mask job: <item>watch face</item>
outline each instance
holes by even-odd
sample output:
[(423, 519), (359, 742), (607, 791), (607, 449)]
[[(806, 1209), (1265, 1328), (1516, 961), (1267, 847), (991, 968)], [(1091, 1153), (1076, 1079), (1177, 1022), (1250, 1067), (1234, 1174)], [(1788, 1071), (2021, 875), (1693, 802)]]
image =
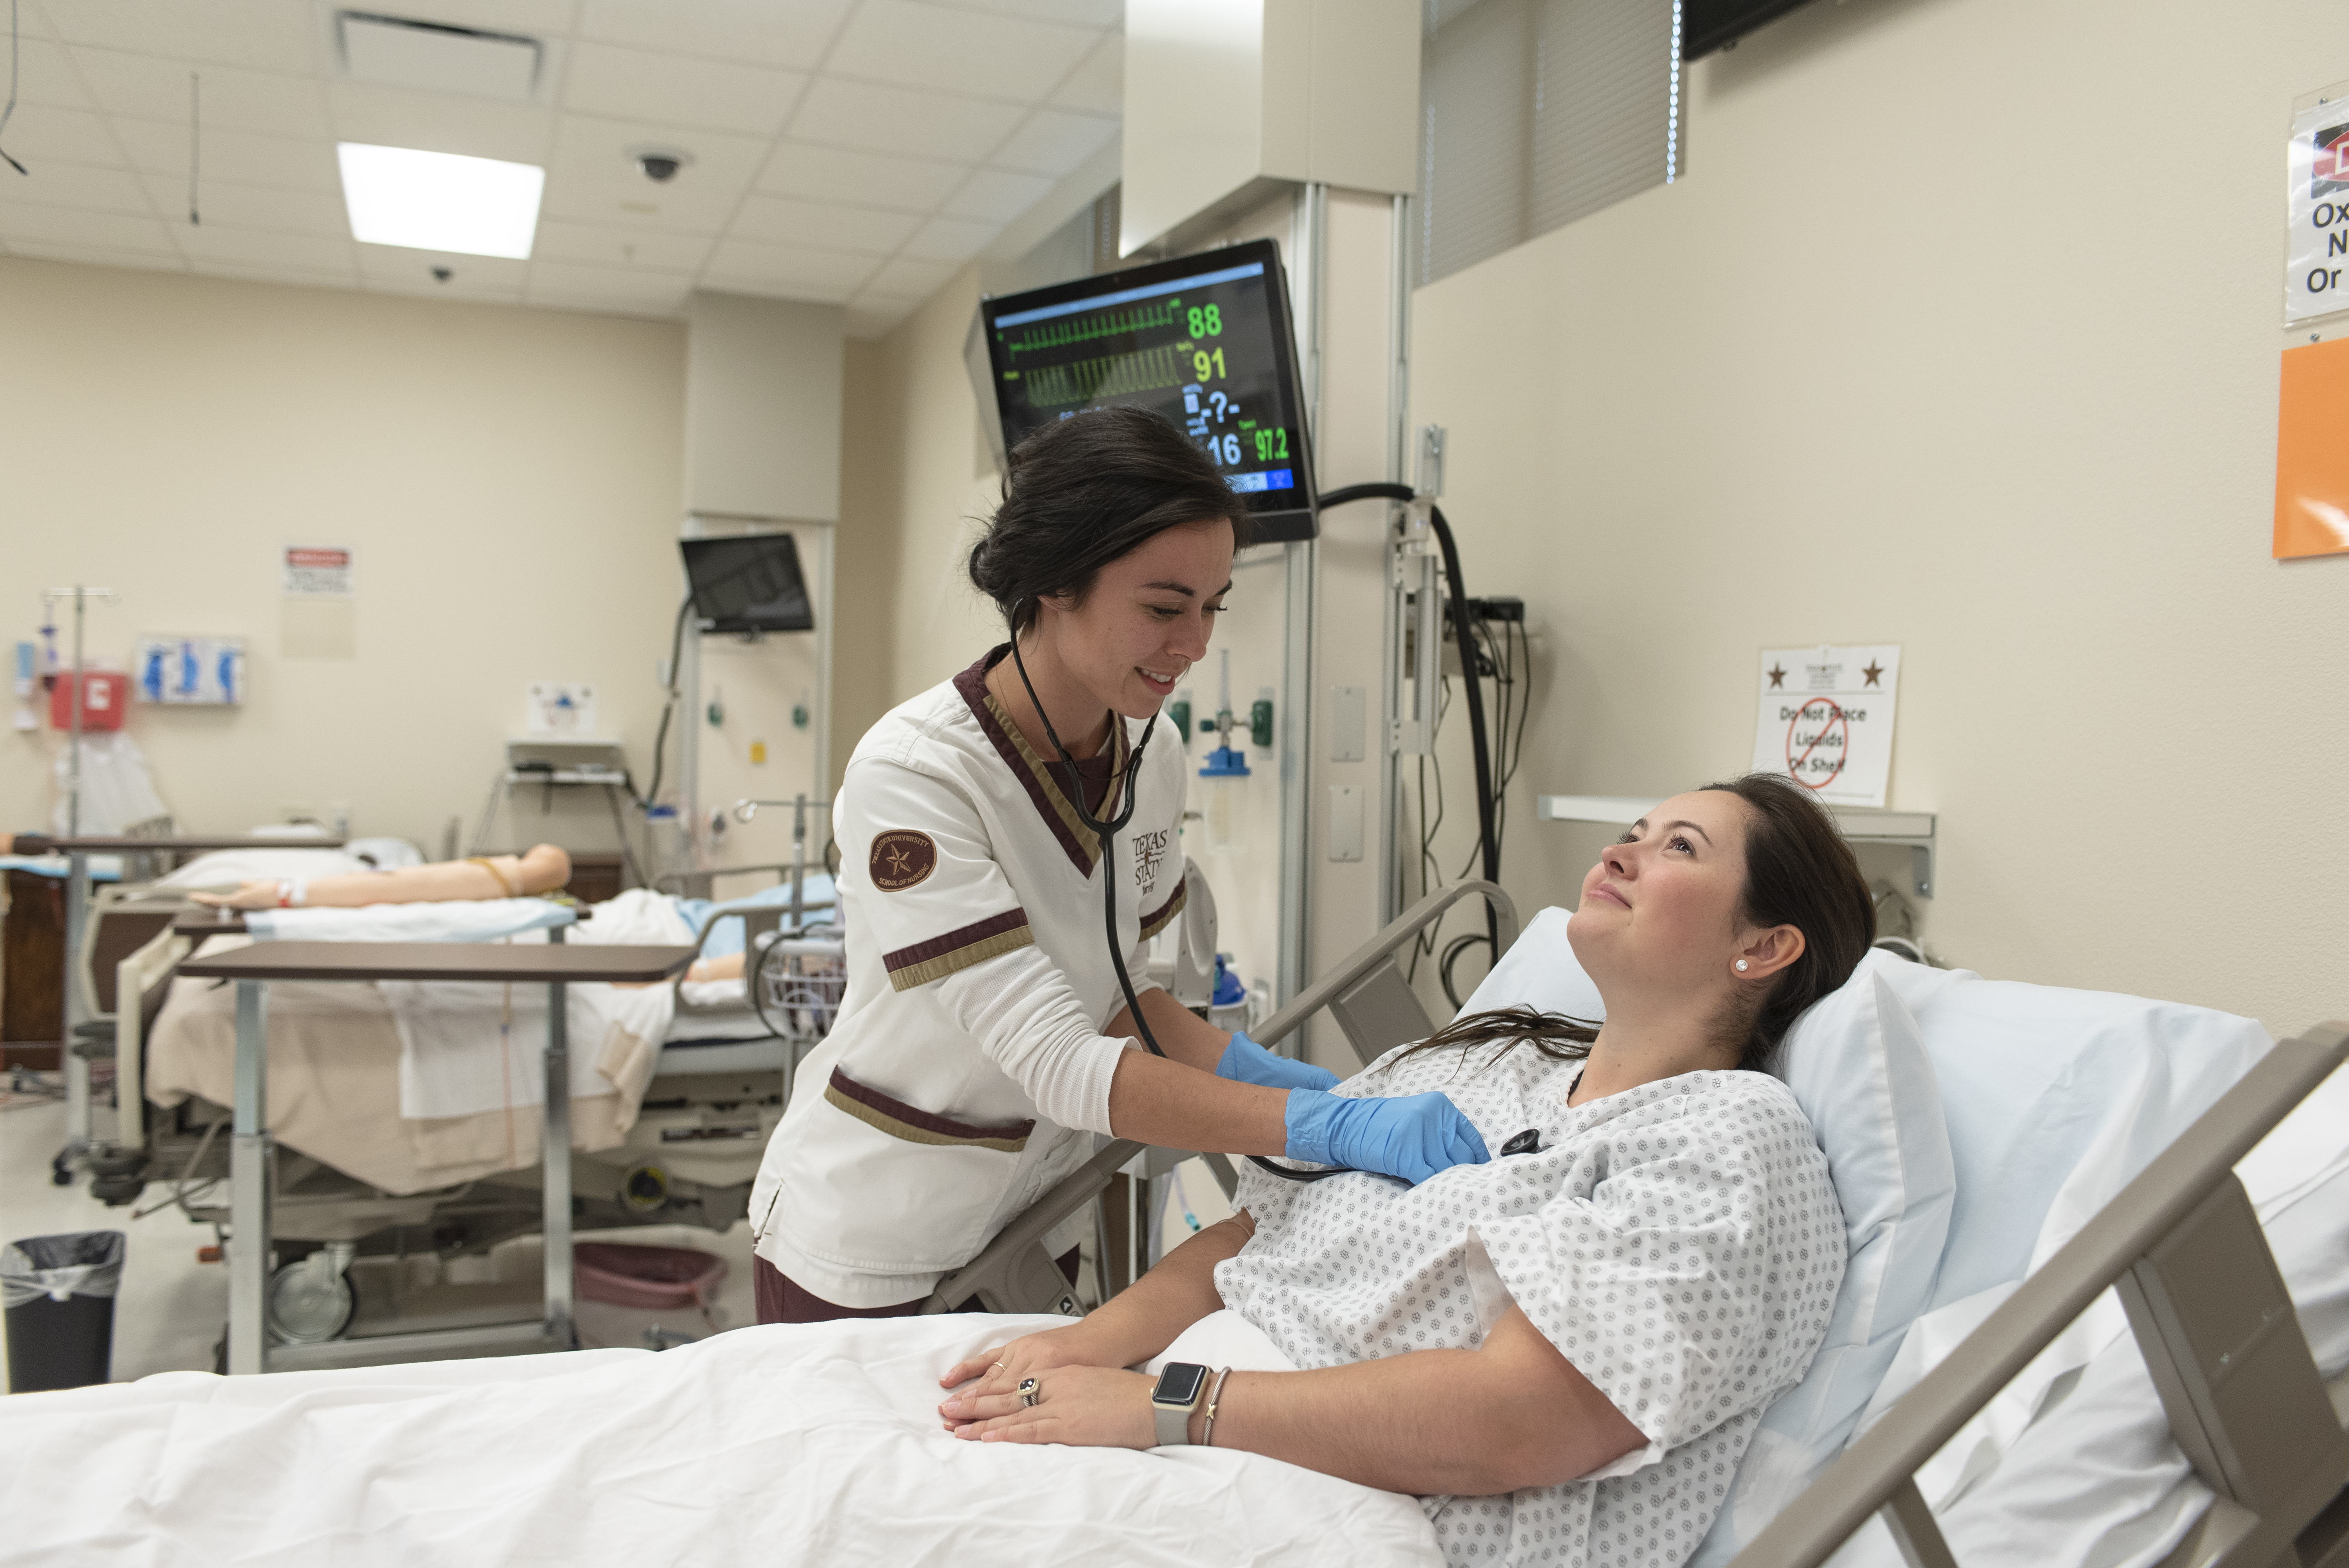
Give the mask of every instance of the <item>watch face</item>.
[(1154, 1403), (1187, 1407), (1195, 1403), (1209, 1371), (1205, 1366), (1185, 1363), (1169, 1363), (1164, 1368), (1153, 1396)]

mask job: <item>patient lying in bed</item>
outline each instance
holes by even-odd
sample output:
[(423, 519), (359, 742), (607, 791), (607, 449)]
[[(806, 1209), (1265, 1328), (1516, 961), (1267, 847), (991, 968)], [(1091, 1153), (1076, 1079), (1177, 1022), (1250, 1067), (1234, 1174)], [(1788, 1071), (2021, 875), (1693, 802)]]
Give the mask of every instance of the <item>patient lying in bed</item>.
[(1362, 1174), (1307, 1185), (1247, 1170), (1237, 1218), (1192, 1238), (1130, 1291), (1077, 1324), (1019, 1339), (951, 1369), (942, 1417), (967, 1439), (1151, 1446), (1149, 1379), (1123, 1369), (1160, 1354), (1188, 1326), (1226, 1306), (1249, 1321), (1300, 1371), (1234, 1371), (1216, 1392), (1213, 1441), (1423, 1499), (1450, 1561), (1681, 1563), (1706, 1534), (1761, 1414), (1804, 1375), (1826, 1329), (1845, 1264), (1845, 1231), (1823, 1157), (1788, 1089), (1757, 1068), (1796, 1015), (1850, 975), (1873, 930), (1866, 884), (1816, 805), (1781, 781), (1759, 779), (1682, 796), (1660, 805), (1590, 872), (1568, 934), (1608, 1005), (1600, 1029), (1522, 1009), (1466, 1016), (1344, 1087), (1347, 1094), (1449, 1093), (1500, 1154), (1410, 1188)]
[[(626, 1555), (623, 1500), (667, 1555), (751, 1550), (780, 1560), (858, 1550), (972, 1560), (1016, 1528), (1022, 1562), (1081, 1551), (1071, 1512), (1100, 1517), (1099, 1547), (1139, 1533), (1167, 1562), (1211, 1555), (1232, 1562), (1683, 1563), (1708, 1530), (1763, 1411), (1802, 1377), (1823, 1337), (1845, 1264), (1844, 1229), (1823, 1158), (1788, 1090), (1759, 1070), (1795, 1016), (1853, 973), (1873, 928), (1866, 884), (1820, 808), (1783, 781), (1747, 779), (1665, 801), (1589, 872), (1568, 934), (1607, 1006), (1599, 1027), (1523, 1009), (1467, 1016), (1340, 1087), (1350, 1096), (1448, 1092), (1496, 1153), (1409, 1189), (1361, 1172), (1304, 1184), (1250, 1171), (1237, 1218), (1196, 1235), (1132, 1288), (1078, 1323), (1016, 1319), (988, 1337), (957, 1316), (747, 1328), (658, 1358), (434, 1378), (430, 1368), (274, 1377), (233, 1388), (195, 1377), (0, 1403), (0, 1434), (98, 1512), (68, 1528), (63, 1491), (33, 1533), (46, 1544), (133, 1538), (167, 1517), (218, 1518), (221, 1546), (372, 1540), (388, 1559), (479, 1542), (448, 1562), (522, 1550), (578, 1561)], [(1222, 1365), (1214, 1326), (1235, 1318), (1267, 1353), (1219, 1381), (1170, 1464), (1081, 1451), (1154, 1446), (1150, 1377), (1129, 1369), (1165, 1352)], [(917, 1367), (950, 1390), (935, 1417), (968, 1450), (908, 1425), (909, 1378)], [(139, 1464), (138, 1522), (106, 1533), (129, 1479), (103, 1480), (102, 1449)], [(391, 1476), (419, 1511), (380, 1512), (354, 1476)], [(1340, 1480), (1423, 1500), (1406, 1540), (1392, 1509)], [(172, 1534), (198, 1562), (202, 1532)]]

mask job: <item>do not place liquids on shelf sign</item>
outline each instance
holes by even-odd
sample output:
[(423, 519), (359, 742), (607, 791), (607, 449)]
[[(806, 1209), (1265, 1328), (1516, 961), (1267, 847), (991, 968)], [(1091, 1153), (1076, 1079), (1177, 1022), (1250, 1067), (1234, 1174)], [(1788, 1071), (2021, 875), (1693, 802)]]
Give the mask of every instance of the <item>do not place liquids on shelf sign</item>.
[(1895, 714), (1899, 649), (1898, 645), (1823, 646), (1764, 651), (1761, 655), (1758, 715), (1752, 769), (1787, 775), (1829, 804), (1880, 808), (1886, 804)]

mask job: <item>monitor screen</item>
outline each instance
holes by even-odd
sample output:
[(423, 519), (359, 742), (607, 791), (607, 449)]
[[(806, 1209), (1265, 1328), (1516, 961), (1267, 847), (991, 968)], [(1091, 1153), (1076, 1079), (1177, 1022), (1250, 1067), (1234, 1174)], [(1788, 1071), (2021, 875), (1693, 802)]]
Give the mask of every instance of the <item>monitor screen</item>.
[(692, 592), (695, 614), (705, 631), (729, 633), (813, 630), (814, 622), (793, 540), (788, 533), (684, 540), (679, 542)]
[(1258, 540), (1301, 540), (1315, 536), (1315, 507), (1283, 271), (1275, 242), (1264, 240), (985, 301), (981, 317), (1006, 446), (1013, 446), (1046, 424), (1084, 410), (1112, 405), (1147, 407), (1176, 423), (1204, 448), (1248, 505)]

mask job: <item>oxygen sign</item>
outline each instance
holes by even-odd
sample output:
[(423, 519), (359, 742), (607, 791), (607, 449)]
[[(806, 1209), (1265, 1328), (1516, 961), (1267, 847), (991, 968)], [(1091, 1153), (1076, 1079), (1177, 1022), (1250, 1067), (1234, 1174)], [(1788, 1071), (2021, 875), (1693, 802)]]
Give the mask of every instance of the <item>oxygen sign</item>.
[(2349, 308), (2349, 95), (2335, 88), (2295, 113), (2288, 160), (2290, 221), (2285, 285), (2285, 320), (2288, 326)]

